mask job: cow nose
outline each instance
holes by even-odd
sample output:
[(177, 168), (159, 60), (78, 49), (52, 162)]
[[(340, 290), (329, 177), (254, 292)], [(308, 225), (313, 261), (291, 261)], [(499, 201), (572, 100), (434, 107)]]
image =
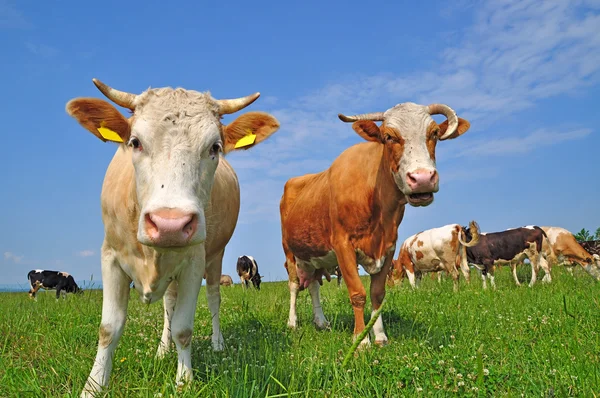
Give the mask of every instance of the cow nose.
[(413, 193), (430, 192), (434, 190), (437, 184), (439, 179), (437, 171), (434, 169), (418, 169), (411, 172), (408, 172), (406, 176), (406, 181), (408, 186)]
[(145, 217), (145, 229), (146, 233), (153, 243), (158, 246), (183, 246), (191, 239), (197, 230), (198, 222), (197, 214), (184, 212), (177, 209), (160, 209), (155, 211), (147, 213)]

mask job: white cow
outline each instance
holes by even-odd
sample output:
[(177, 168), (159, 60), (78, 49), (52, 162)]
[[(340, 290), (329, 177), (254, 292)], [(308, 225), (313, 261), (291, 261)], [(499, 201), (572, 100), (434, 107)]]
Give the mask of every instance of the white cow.
[(278, 121), (269, 114), (253, 112), (242, 115), (228, 125), (221, 125), (221, 116), (239, 111), (256, 100), (260, 93), (233, 100), (215, 100), (210, 94), (179, 88), (150, 89), (138, 95), (115, 90), (94, 79), (94, 83), (103, 94), (115, 103), (133, 111), (129, 120), (107, 101), (93, 98), (75, 98), (65, 108), (80, 124), (103, 141), (121, 142), (106, 172), (101, 195), (102, 216), (105, 228), (105, 236), (101, 251), (103, 287), (103, 304), (97, 356), (81, 396), (88, 396), (107, 386), (112, 367), (112, 358), (125, 324), (130, 284), (133, 280), (142, 302), (150, 304), (164, 297), (164, 330), (156, 356), (162, 357), (170, 347), (171, 332), (178, 352), (177, 383), (192, 380), (191, 345), (196, 304), (203, 276), (206, 270), (208, 304), (213, 322), (212, 347), (220, 351), (224, 345), (219, 322), (220, 288), (219, 284), (225, 247), (232, 235), (237, 222), (240, 200), (237, 176), (223, 155), (239, 147), (245, 149), (266, 139), (280, 127)]
[(415, 276), (420, 279), (423, 272), (438, 272), (438, 282), (441, 270), (448, 272), (454, 280), (454, 291), (458, 291), (459, 267), (467, 282), (470, 283), (470, 271), (467, 261), (466, 248), (474, 246), (479, 242), (479, 227), (475, 221), (471, 221), (470, 226), (472, 237), (468, 243), (462, 226), (458, 224), (449, 224), (444, 226), (423, 231), (409, 237), (403, 243), (397, 260), (395, 260), (393, 266), (396, 271), (389, 274), (393, 281), (405, 272), (413, 289), (417, 286)]

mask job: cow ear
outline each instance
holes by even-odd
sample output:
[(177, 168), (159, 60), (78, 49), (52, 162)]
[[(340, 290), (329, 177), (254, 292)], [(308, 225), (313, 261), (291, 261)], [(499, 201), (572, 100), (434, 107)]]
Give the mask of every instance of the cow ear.
[(377, 126), (375, 122), (367, 120), (361, 120), (353, 123), (352, 126), (353, 130), (364, 139), (368, 141), (377, 142), (383, 143), (380, 130), (379, 126)]
[(280, 125), (277, 119), (267, 113), (261, 112), (250, 112), (240, 116), (230, 124), (223, 127), (224, 143), (224, 154), (234, 150), (243, 149), (245, 150), (265, 140), (279, 129)]
[(85, 128), (97, 137), (102, 141), (127, 142), (130, 136), (130, 125), (128, 119), (109, 103), (103, 100), (94, 98), (77, 98), (68, 102), (66, 106), (66, 112), (75, 119)]
[[(468, 131), (470, 127), (470, 123), (466, 120), (461, 118), (458, 118), (459, 123), (456, 131), (448, 137), (447, 137), (442, 140), (452, 139), (456, 138), (461, 135)], [(446, 131), (448, 127), (448, 121), (446, 120), (440, 124), (439, 125), (440, 131), (439, 135), (441, 138)]]

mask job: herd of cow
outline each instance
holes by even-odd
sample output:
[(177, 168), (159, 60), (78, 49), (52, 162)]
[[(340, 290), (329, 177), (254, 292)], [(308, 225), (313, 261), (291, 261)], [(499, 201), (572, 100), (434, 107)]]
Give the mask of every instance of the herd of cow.
[[(181, 88), (154, 88), (139, 94), (118, 91), (93, 78), (94, 84), (109, 100), (131, 112), (126, 118), (109, 102), (95, 98), (75, 98), (68, 102), (66, 111), (99, 140), (119, 143), (105, 174), (100, 200), (105, 233), (101, 251), (103, 299), (97, 354), (81, 396), (91, 396), (108, 385), (114, 353), (124, 329), (131, 282), (144, 304), (164, 300), (164, 329), (156, 354), (162, 358), (174, 342), (178, 356), (176, 383), (192, 380), (191, 347), (195, 312), (202, 279), (206, 278), (206, 295), (212, 322), (212, 349), (220, 352), (225, 347), (219, 321), (220, 283), (232, 283), (231, 278), (221, 274), (224, 251), (236, 227), (240, 205), (238, 177), (224, 156), (231, 151), (247, 149), (267, 139), (279, 129), (279, 122), (267, 112), (247, 112), (224, 126), (222, 116), (240, 111), (258, 99), (259, 93), (236, 99), (217, 100), (209, 94)], [(436, 166), (436, 144), (457, 138), (469, 130), (470, 123), (445, 104), (421, 105), (409, 102), (398, 104), (385, 111), (349, 116), (338, 114), (340, 121), (351, 123), (354, 131), (366, 141), (347, 148), (323, 172), (291, 178), (284, 186), (280, 206), (282, 241), (290, 293), (289, 327), (297, 326), (296, 303), (298, 292), (307, 288), (312, 298), (314, 322), (320, 329), (328, 326), (318, 293), (324, 276), (328, 281), (334, 272), (345, 281), (354, 314), (354, 340), (365, 329), (366, 290), (357, 271), (359, 263), (370, 276), (372, 315), (381, 305), (387, 288), (406, 274), (412, 285), (422, 272), (448, 271), (457, 283), (459, 268), (469, 281), (469, 262), (480, 268), (484, 283), (487, 275), (494, 286), (493, 267), (504, 260), (513, 266), (526, 256), (532, 264), (532, 285), (541, 266), (546, 273), (544, 280), (551, 281), (549, 263), (557, 254), (581, 263), (597, 280), (600, 276), (598, 255), (592, 256), (558, 230), (527, 227), (489, 234), (481, 233), (475, 221), (465, 228), (455, 224), (418, 233), (403, 242), (398, 259), (394, 260), (398, 230), (407, 205), (421, 207), (430, 205), (439, 189), (439, 175)], [(249, 256), (239, 257), (237, 270), (243, 285), (261, 286), (256, 261)], [(380, 316), (372, 327), (376, 345), (388, 342)], [(31, 281), (32, 294), (47, 283)], [(431, 116), (444, 115), (446, 120), (438, 124)], [(359, 344), (370, 345), (369, 335)], [(553, 249), (544, 255), (544, 244)]]

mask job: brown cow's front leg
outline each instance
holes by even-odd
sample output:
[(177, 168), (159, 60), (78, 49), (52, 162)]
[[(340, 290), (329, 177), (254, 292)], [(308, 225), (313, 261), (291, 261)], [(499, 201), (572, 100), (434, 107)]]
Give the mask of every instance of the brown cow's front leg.
[[(348, 242), (334, 246), (334, 248), (343, 278), (346, 282), (347, 287), (354, 313), (355, 321), (353, 342), (365, 328), (364, 315), (364, 309), (366, 301), (366, 291), (359, 276), (358, 271), (355, 251)], [(359, 345), (359, 349), (371, 345), (368, 334)]]
[[(386, 292), (385, 289), (385, 283), (387, 275), (391, 268), (394, 251), (393, 249), (386, 257), (383, 267), (379, 273), (371, 275), (371, 281), (370, 292), (372, 307), (372, 312), (371, 317), (373, 317), (374, 313), (379, 309), (385, 297)], [(375, 340), (375, 344), (381, 346), (387, 345), (388, 339), (385, 333), (382, 318), (383, 314), (380, 314), (373, 327), (373, 332)]]

